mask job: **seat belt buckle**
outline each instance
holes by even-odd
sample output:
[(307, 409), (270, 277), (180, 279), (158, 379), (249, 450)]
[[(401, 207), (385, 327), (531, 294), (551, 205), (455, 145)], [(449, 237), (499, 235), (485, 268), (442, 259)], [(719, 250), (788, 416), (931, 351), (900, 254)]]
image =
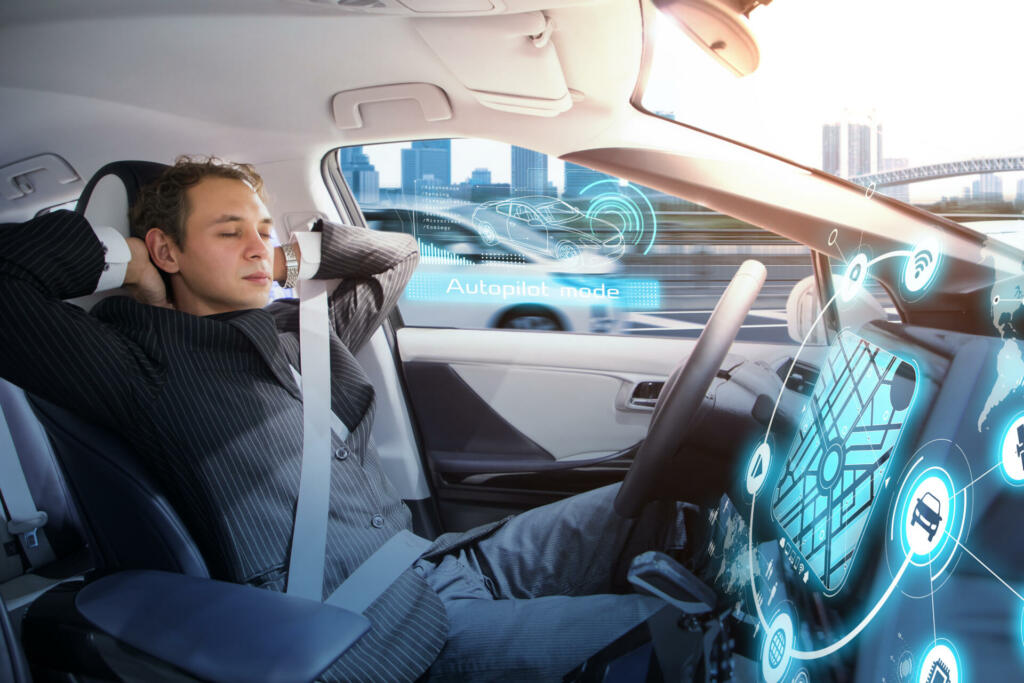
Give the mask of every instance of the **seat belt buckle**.
[(29, 549), (35, 549), (39, 546), (37, 533), (38, 526), (30, 531), (23, 534), (22, 538), (26, 547)]
[(8, 532), (13, 536), (17, 536), (21, 537), (25, 547), (29, 549), (34, 549), (38, 547), (39, 543), (37, 533), (39, 529), (45, 526), (48, 520), (47, 514), (42, 511), (38, 511), (29, 517), (25, 518), (12, 519), (8, 521), (7, 526)]

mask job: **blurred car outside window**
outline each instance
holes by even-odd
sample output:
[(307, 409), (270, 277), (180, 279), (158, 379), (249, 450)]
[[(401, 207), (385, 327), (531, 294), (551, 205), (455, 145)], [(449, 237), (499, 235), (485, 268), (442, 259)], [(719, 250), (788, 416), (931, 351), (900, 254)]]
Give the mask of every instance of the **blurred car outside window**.
[(789, 344), (785, 314), (786, 299), (794, 284), (813, 272), (808, 248), (688, 201), (528, 149), (487, 140), (445, 139), (348, 147), (337, 150), (339, 168), (371, 229), (412, 234), (419, 243), (420, 264), (398, 305), (405, 325), (473, 329), (506, 328), (628, 335), (696, 338), (741, 261), (750, 258), (761, 260), (768, 267), (768, 281), (737, 339)]

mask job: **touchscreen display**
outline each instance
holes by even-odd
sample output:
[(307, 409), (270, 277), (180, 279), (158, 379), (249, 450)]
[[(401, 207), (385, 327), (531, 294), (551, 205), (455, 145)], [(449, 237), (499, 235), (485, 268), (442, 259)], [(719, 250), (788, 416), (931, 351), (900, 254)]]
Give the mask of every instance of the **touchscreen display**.
[(847, 578), (858, 551), (870, 514), (886, 483), (892, 457), (910, 409), (917, 382), (914, 366), (845, 329), (831, 348), (810, 399), (799, 418), (797, 430), (772, 499), (772, 516), (782, 533), (806, 565), (799, 568), (818, 579), (826, 595), (836, 595)]

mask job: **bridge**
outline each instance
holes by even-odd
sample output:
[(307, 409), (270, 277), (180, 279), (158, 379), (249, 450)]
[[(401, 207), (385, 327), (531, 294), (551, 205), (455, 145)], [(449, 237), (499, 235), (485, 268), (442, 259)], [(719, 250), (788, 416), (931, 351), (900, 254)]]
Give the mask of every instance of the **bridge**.
[(1010, 171), (1024, 171), (1024, 156), (974, 159), (907, 168), (851, 177), (850, 181), (866, 187), (873, 185), (877, 188), (958, 176)]

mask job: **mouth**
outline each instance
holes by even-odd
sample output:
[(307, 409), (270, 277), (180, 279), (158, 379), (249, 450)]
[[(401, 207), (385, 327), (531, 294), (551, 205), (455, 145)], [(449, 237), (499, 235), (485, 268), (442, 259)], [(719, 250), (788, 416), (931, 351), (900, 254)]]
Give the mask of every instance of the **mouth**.
[(266, 273), (257, 273), (250, 275), (243, 278), (245, 280), (257, 284), (264, 285), (270, 283), (270, 276)]

